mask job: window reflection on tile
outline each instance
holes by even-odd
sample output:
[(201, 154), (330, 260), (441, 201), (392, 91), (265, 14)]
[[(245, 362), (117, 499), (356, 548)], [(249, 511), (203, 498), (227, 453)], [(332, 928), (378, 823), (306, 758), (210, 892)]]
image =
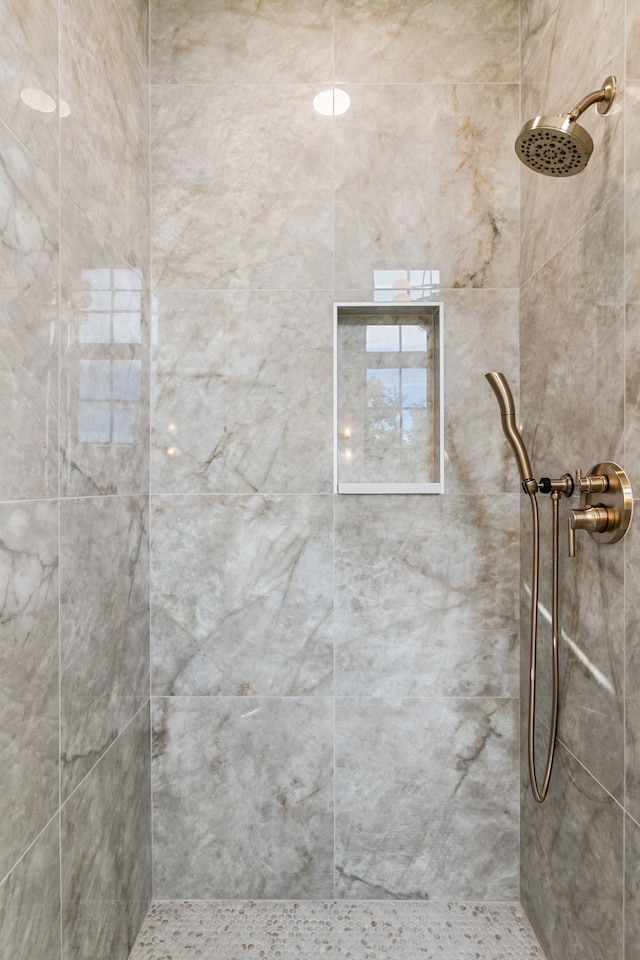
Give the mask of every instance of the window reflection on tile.
[(81, 271), (82, 286), (75, 298), (80, 312), (86, 315), (80, 320), (79, 339), (81, 343), (141, 343), (142, 281), (139, 271), (131, 269), (120, 269), (92, 268)]
[(138, 360), (112, 360), (113, 382), (113, 398), (116, 400), (140, 400), (141, 394), (141, 362)]
[(94, 402), (80, 401), (78, 405), (78, 439), (84, 443), (96, 443), (105, 444), (109, 443), (111, 434), (111, 405), (107, 402)]
[[(81, 282), (74, 299), (81, 317), (78, 328), (78, 341), (77, 440), (85, 444), (135, 444), (139, 441), (140, 405), (142, 397), (142, 364), (140, 359), (129, 357), (119, 358), (116, 353), (125, 345), (141, 344), (142, 322), (142, 281), (139, 271), (127, 268), (111, 269), (97, 267), (81, 270)], [(108, 355), (97, 357), (86, 356), (97, 346), (112, 344)]]

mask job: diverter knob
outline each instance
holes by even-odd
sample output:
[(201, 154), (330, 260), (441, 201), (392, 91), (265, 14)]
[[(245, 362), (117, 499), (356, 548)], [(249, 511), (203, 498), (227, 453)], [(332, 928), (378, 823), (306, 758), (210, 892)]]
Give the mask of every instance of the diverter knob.
[(576, 488), (582, 492), (580, 508), (571, 510), (569, 516), (569, 557), (575, 557), (575, 530), (586, 530), (594, 540), (604, 543), (615, 543), (624, 537), (632, 519), (633, 499), (629, 480), (624, 470), (618, 465), (610, 461), (594, 465), (585, 477), (580, 471), (576, 471)]

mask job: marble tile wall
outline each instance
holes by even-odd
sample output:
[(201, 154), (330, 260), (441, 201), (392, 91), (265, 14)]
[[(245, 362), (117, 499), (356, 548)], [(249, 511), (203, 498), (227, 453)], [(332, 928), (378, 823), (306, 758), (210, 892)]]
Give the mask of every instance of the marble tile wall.
[[(559, 112), (599, 85), (609, 73), (617, 76), (620, 86), (612, 114), (602, 118), (592, 109), (583, 118), (596, 146), (586, 171), (568, 180), (555, 180), (521, 170), (521, 310), (520, 341), (522, 418), (538, 472), (554, 475), (609, 459), (624, 464), (637, 497), (640, 483), (637, 357), (638, 256), (640, 247), (637, 230), (638, 60), (640, 32), (640, 8), (637, 3), (528, 0), (522, 4), (522, 116)], [(637, 837), (640, 820), (637, 740), (640, 736), (640, 715), (637, 708), (637, 634), (640, 587), (637, 570), (638, 530), (634, 527), (622, 545), (603, 546), (580, 534), (576, 560), (561, 559), (561, 614), (563, 630), (559, 744), (549, 797), (539, 808), (529, 794), (528, 774), (523, 772), (521, 815), (521, 899), (550, 960), (611, 957), (631, 959), (637, 956), (640, 904), (637, 877)], [(521, 536), (524, 596), (529, 579), (529, 517), (524, 515)], [(546, 749), (547, 695), (541, 696), (539, 714), (540, 751)], [(523, 615), (523, 690), (526, 686), (528, 627)]]
[[(0, 593), (2, 605), (0, 648), (0, 955), (31, 960), (86, 960), (90, 956), (126, 959), (150, 896), (149, 635), (148, 588), (149, 338), (148, 9), (147, 1), (6, 0), (0, 12), (0, 203), (3, 229), (0, 262), (0, 415), (5, 442), (0, 473)], [(35, 96), (44, 112), (28, 106)]]
[[(510, 145), (518, 129), (519, 27), (517, 1), (439, 5), (425, 0), (307, 0), (294, 4), (284, 0), (152, 0), (151, 13), (152, 267), (157, 332), (153, 350), (151, 488), (152, 658), (155, 893), (161, 897), (405, 897), (518, 899), (518, 485), (485, 372), (501, 368), (518, 389), (518, 173)], [(332, 476), (332, 302), (379, 298), (377, 271), (435, 270), (433, 289), (391, 294), (444, 302), (446, 385), (446, 493), (439, 497), (335, 497)], [(313, 96), (336, 82), (349, 93), (352, 108), (336, 118), (314, 113)]]

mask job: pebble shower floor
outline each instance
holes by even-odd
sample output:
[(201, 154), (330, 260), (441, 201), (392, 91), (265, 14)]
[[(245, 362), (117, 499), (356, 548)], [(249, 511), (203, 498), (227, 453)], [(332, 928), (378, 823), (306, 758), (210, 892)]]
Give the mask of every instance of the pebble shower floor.
[(306, 960), (313, 958), (343, 958), (347, 960), (545, 960), (545, 956), (520, 905), (513, 903), (450, 903), (399, 901), (161, 901), (152, 903), (129, 960)]

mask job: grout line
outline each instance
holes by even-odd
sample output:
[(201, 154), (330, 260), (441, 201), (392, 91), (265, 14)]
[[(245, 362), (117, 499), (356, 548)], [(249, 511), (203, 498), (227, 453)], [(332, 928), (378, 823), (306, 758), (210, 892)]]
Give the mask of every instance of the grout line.
[[(57, 814), (58, 842), (58, 877), (59, 889), (58, 894), (60, 958), (64, 957), (63, 865), (62, 850), (62, 817), (61, 813), (62, 801), (62, 613), (61, 598), (62, 582), (61, 559), (61, 498), (62, 481), (61, 472), (62, 467), (61, 444), (61, 422), (62, 316), (62, 253), (61, 248), (62, 234), (62, 126), (59, 109), (58, 112), (58, 285), (57, 343), (58, 351), (57, 378), (57, 395), (56, 464), (57, 490), (57, 547), (58, 569), (58, 806)], [(60, 102), (62, 82), (62, 59), (63, 53), (61, 0), (58, 0), (57, 6), (58, 98)]]
[(145, 699), (117, 736), (104, 751), (88, 772), (81, 779), (71, 792), (61, 804), (61, 811), (66, 806), (91, 776), (100, 764), (101, 765), (107, 756), (129, 730), (135, 722), (150, 701), (149, 699)]

